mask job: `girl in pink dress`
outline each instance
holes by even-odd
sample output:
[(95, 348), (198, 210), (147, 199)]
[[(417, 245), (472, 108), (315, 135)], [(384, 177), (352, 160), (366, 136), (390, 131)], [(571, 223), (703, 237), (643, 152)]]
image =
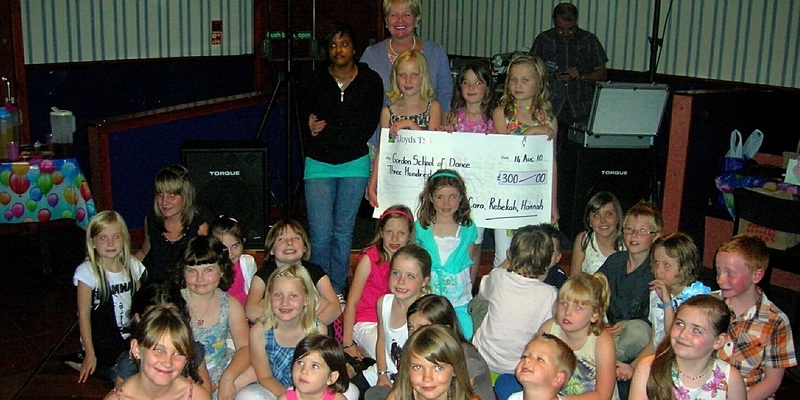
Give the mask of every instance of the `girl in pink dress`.
[(343, 343), (346, 353), (357, 358), (368, 357), (376, 360), (377, 331), (378, 327), (377, 300), (382, 296), (389, 293), (389, 284), (390, 260), (397, 250), (406, 245), (413, 236), (414, 219), (411, 210), (403, 205), (392, 205), (380, 217), (375, 238), (367, 249), (361, 254), (353, 277), (343, 318)]
[[(454, 82), (453, 95), (451, 103), (451, 110), (443, 119), (443, 125), (440, 130), (451, 132), (465, 132), (489, 134), (496, 133), (492, 117), (493, 109), (495, 105), (494, 98), (494, 83), (488, 62), (470, 61), (462, 66)], [(470, 257), (475, 265), (481, 265), (481, 246), (485, 229), (479, 226), (476, 244)], [(494, 236), (505, 235), (506, 230), (497, 229)]]
[(246, 301), (251, 281), (257, 269), (255, 259), (250, 254), (243, 254), (244, 244), (246, 240), (244, 230), (237, 220), (229, 216), (221, 215), (211, 223), (210, 228), (211, 233), (220, 241), (225, 245), (227, 254), (230, 259), (233, 266), (234, 279), (227, 292), (231, 296), (237, 299), (244, 308)]
[(494, 85), (488, 62), (470, 61), (461, 68), (454, 84), (453, 97), (451, 103), (451, 110), (443, 119), (444, 123), (440, 130), (451, 132), (467, 132), (488, 134), (496, 132), (493, 122), (492, 115), (494, 104)]

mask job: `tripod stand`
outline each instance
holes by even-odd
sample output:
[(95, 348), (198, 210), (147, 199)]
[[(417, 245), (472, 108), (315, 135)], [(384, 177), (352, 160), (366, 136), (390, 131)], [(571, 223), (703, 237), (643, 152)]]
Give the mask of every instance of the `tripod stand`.
[[(300, 132), (300, 118), (295, 96), (295, 78), (292, 71), (294, 61), (307, 60), (315, 60), (313, 56), (305, 59), (293, 59), (292, 50), (295, 33), (292, 23), (292, 1), (288, 0), (286, 4), (286, 29), (283, 34), (286, 41), (286, 55), (285, 59), (286, 71), (278, 74), (276, 83), (268, 105), (263, 114), (257, 131), (254, 137), (254, 141), (259, 141), (266, 127), (267, 121), (275, 103), (278, 92), (285, 84), (286, 112), (286, 125), (285, 129), (286, 135), (286, 173), (285, 177), (286, 181), (283, 213), (283, 217), (288, 220), (293, 218), (297, 200), (296, 195), (302, 183), (302, 179), (293, 189), (293, 136), (293, 115), (294, 118), (301, 158), (304, 158), (302, 139)], [(316, 0), (312, 0), (312, 26), (311, 41), (312, 56), (315, 51), (314, 43), (316, 26)], [(267, 35), (272, 34), (268, 31)]]

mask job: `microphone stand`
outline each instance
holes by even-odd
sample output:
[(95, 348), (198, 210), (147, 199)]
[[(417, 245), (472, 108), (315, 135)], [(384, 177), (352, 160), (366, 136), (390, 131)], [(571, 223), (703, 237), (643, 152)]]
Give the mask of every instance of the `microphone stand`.
[[(286, 157), (285, 161), (286, 171), (286, 180), (283, 217), (288, 220), (293, 218), (296, 205), (296, 194), (302, 183), (302, 179), (293, 190), (293, 155), (292, 114), (297, 120), (297, 127), (301, 156), (303, 156), (302, 139), (299, 134), (299, 111), (296, 103), (295, 92), (295, 78), (292, 71), (293, 61), (292, 51), (294, 39), (294, 29), (292, 23), (292, 0), (287, 0), (286, 5), (286, 28), (285, 32), (286, 48), (286, 56), (285, 60), (286, 71), (278, 74), (276, 84), (267, 107), (263, 114), (257, 131), (253, 140), (259, 141), (266, 127), (266, 123), (274, 105), (278, 93), (281, 87), (285, 84), (286, 112)], [(312, 35), (315, 35), (316, 27), (316, 0), (313, 0), (312, 13)], [(316, 48), (312, 44), (312, 49)]]
[(660, 11), (661, 5), (661, 0), (655, 0), (654, 9), (653, 25), (651, 33), (652, 36), (649, 39), (650, 47), (649, 70), (649, 79), (651, 83), (655, 83), (655, 76), (657, 71), (658, 52), (663, 43), (663, 38), (659, 38)]

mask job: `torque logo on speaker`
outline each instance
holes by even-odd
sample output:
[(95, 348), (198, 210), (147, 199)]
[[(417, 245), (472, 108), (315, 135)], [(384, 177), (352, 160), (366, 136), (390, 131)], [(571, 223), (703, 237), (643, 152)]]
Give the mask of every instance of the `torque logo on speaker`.
[(628, 171), (608, 170), (602, 170), (600, 171), (602, 175), (607, 175), (622, 176), (626, 176), (628, 175)]
[(240, 176), (240, 171), (236, 170), (237, 171), (209, 171), (209, 175), (214, 176)]

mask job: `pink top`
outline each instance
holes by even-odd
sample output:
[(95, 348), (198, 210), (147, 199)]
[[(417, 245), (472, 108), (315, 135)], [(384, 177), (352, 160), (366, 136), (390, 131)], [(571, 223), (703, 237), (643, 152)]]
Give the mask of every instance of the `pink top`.
[[(286, 390), (285, 395), (286, 399), (289, 400), (298, 400), (298, 398), (296, 392), (294, 388), (291, 388)], [(328, 389), (324, 394), (321, 400), (334, 400), (337, 393), (330, 389)]]
[(229, 288), (227, 292), (229, 295), (239, 300), (240, 304), (244, 306), (246, 304), (247, 294), (245, 290), (245, 279), (242, 271), (241, 262), (241, 257), (233, 266), (233, 272), (234, 278), (233, 282)]
[(359, 261), (365, 256), (369, 258), (371, 266), (371, 270), (366, 282), (360, 299), (356, 309), (355, 322), (378, 322), (376, 304), (379, 298), (384, 295), (389, 293), (388, 282), (390, 270), (390, 261), (380, 262), (380, 252), (376, 246), (372, 246), (366, 250), (360, 256)]
[(468, 120), (465, 109), (461, 108), (456, 111), (456, 122), (454, 126), (454, 131), (457, 132), (489, 133), (495, 133), (494, 126), (492, 120), (484, 121), (486, 120), (472, 121)]

